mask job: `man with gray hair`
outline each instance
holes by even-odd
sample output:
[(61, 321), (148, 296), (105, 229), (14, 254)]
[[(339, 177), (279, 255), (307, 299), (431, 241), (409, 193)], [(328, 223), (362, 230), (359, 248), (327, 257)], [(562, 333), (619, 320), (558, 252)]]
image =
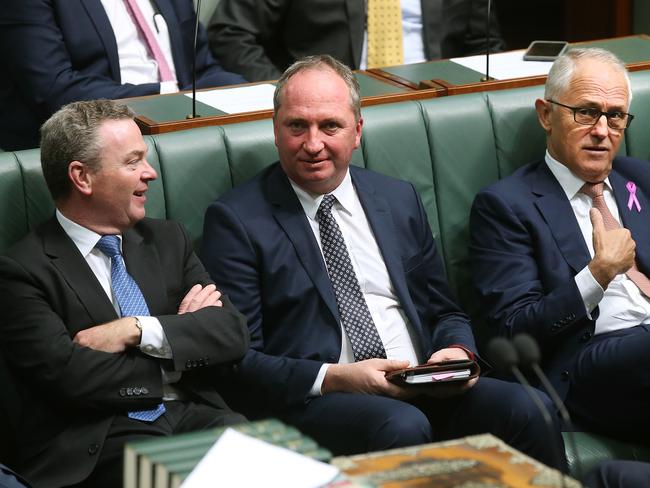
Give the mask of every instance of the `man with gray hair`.
[(248, 416), (277, 416), (307, 433), (336, 454), (350, 454), (418, 444), (488, 431), (551, 466), (564, 467), (564, 452), (558, 430), (550, 433), (521, 386), (485, 377), (445, 385), (401, 386), (388, 380), (386, 374), (416, 364), (475, 358), (476, 348), (468, 318), (458, 307), (448, 285), (422, 203), (413, 184), (350, 165), (353, 151), (359, 146), (363, 121), (360, 112), (357, 80), (347, 67), (327, 55), (308, 57), (289, 67), (276, 86), (273, 126), (280, 161), (209, 206), (205, 217), (202, 259), (214, 279), (248, 318), (252, 346), (240, 364), (233, 380), (232, 396)]
[(650, 429), (650, 289), (650, 231), (647, 214), (650, 210), (650, 163), (617, 155), (624, 133), (634, 118), (629, 112), (632, 95), (626, 67), (609, 51), (594, 49), (572, 49), (555, 61), (548, 76), (544, 98), (536, 101), (538, 119), (546, 133), (547, 149), (545, 159), (524, 167), (477, 194), (471, 213), (471, 250), (474, 281), (490, 324), (501, 334), (509, 337), (526, 331), (541, 343), (543, 367), (575, 418), (583, 426), (621, 437), (646, 439)]
[(122, 482), (122, 453), (125, 442), (245, 421), (228, 407), (214, 387), (215, 366), (239, 360), (249, 346), (245, 319), (215, 287), (192, 249), (192, 244), (182, 227), (173, 222), (145, 218), (146, 191), (158, 174), (146, 160), (147, 148), (129, 108), (106, 100), (71, 103), (54, 114), (42, 127), (41, 152), (43, 173), (56, 206), (56, 214), (31, 232), (0, 259), (0, 351), (15, 381), (23, 411), (17, 427), (17, 469), (36, 487), (82, 486), (87, 487), (120, 487)]

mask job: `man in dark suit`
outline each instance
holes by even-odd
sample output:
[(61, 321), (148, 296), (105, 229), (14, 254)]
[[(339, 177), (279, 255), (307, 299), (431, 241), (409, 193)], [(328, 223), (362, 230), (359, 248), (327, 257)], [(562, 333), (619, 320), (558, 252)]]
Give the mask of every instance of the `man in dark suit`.
[(474, 281), (490, 324), (501, 334), (509, 336), (525, 331), (539, 340), (543, 355), (543, 367), (578, 421), (589, 428), (604, 431), (612, 435), (647, 439), (650, 429), (650, 329), (650, 289), (644, 276), (650, 272), (650, 229), (648, 225), (650, 178), (648, 162), (616, 155), (632, 117), (628, 114), (631, 98), (630, 84), (625, 67), (612, 53), (598, 49), (575, 49), (556, 60), (548, 76), (544, 97), (536, 101), (537, 116), (547, 135), (546, 159), (524, 167), (477, 194), (471, 213), (471, 250)]
[(146, 159), (147, 148), (128, 108), (108, 101), (70, 103), (52, 116), (42, 127), (41, 159), (45, 178), (57, 208), (56, 215), (27, 235), (0, 259), (0, 350), (9, 367), (20, 396), (22, 411), (17, 433), (17, 468), (36, 487), (84, 486), (93, 487), (121, 487), (123, 445), (129, 441), (245, 421), (242, 416), (231, 411), (213, 386), (220, 364), (240, 360), (249, 345), (245, 319), (217, 289), (192, 250), (192, 245), (180, 224), (144, 218), (147, 184), (157, 175)]
[[(195, 17), (192, 0), (136, 0), (144, 15), (175, 75), (176, 80), (161, 82), (156, 62), (126, 5), (121, 2), (50, 0), (7, 0), (0, 11), (0, 62), (3, 67), (3, 75), (0, 79), (0, 149), (11, 150), (32, 148), (38, 145), (38, 127), (58, 108), (73, 101), (99, 99), (118, 99), (187, 89), (191, 88)], [(241, 76), (225, 71), (212, 56), (208, 48), (205, 30), (201, 26), (198, 37), (196, 62), (197, 86), (202, 88), (246, 82)]]
[[(208, 35), (212, 51), (227, 69), (241, 74), (251, 81), (277, 79), (290, 64), (307, 55), (327, 53), (354, 69), (366, 68), (364, 52), (366, 28), (366, 0), (304, 0), (300, 1), (282, 0), (220, 0), (208, 27)], [(413, 62), (485, 53), (488, 41), (486, 32), (487, 0), (402, 0), (402, 14), (405, 36), (404, 51), (406, 62)], [(504, 45), (495, 16), (491, 15), (490, 46), (493, 51), (502, 50)], [(410, 61), (408, 56), (420, 52), (419, 56)], [(409, 42), (409, 32), (416, 38)]]
[(360, 144), (361, 126), (358, 84), (350, 69), (328, 56), (314, 56), (293, 64), (281, 78), (275, 92), (274, 133), (281, 161), (213, 203), (206, 212), (202, 258), (208, 270), (247, 317), (253, 343), (233, 379), (242, 407), (253, 416), (276, 415), (306, 432), (337, 454), (349, 454), (422, 443), (489, 431), (552, 466), (564, 466), (562, 443), (556, 431), (549, 433), (521, 386), (486, 378), (449, 385), (402, 387), (387, 380), (386, 373), (414, 364), (475, 357), (476, 349), (468, 318), (457, 306), (449, 290), (422, 203), (412, 184), (348, 165), (353, 151)]

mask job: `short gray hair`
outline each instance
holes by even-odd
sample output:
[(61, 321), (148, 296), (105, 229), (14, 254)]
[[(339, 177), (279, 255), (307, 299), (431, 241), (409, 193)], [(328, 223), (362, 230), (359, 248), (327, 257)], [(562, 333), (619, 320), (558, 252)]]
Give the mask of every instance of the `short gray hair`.
[(273, 98), (274, 110), (274, 116), (277, 115), (281, 105), (284, 88), (291, 77), (300, 72), (313, 69), (315, 70), (330, 69), (336, 73), (346, 84), (349, 90), (351, 108), (358, 123), (361, 116), (360, 103), (360, 90), (357, 78), (349, 67), (329, 55), (323, 54), (321, 55), (314, 55), (305, 57), (295, 62), (287, 68), (277, 83)]
[(549, 72), (546, 83), (544, 96), (547, 100), (551, 99), (556, 100), (567, 91), (578, 62), (585, 60), (595, 60), (609, 65), (623, 74), (626, 80), (628, 92), (628, 108), (632, 98), (632, 93), (630, 79), (625, 65), (619, 58), (609, 51), (601, 48), (574, 48), (567, 51), (556, 59)]
[(62, 107), (47, 120), (40, 129), (41, 137), (40, 149), (41, 153), (41, 165), (48, 188), (53, 199), (57, 201), (68, 196), (72, 188), (68, 175), (69, 164), (73, 161), (83, 162), (92, 171), (97, 171), (100, 167), (102, 147), (98, 135), (101, 124), (108, 120), (134, 119), (134, 113), (127, 106), (108, 100), (95, 100), (74, 102)]

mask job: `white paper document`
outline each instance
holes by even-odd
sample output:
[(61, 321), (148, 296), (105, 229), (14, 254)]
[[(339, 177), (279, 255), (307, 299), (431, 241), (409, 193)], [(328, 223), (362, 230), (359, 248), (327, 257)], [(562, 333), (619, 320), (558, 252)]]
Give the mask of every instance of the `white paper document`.
[[(229, 114), (273, 109), (273, 94), (276, 86), (270, 84), (259, 84), (248, 86), (215, 90), (197, 91), (196, 96), (197, 101), (204, 103)], [(185, 95), (191, 98), (193, 94), (189, 93)]]
[[(498, 80), (543, 75), (547, 75), (553, 62), (537, 61), (524, 61), (523, 57), (525, 50), (518, 50), (501, 53), (491, 54), (490, 58), (489, 76)], [(451, 61), (476, 71), (484, 75), (486, 70), (486, 55), (479, 55), (457, 58), (452, 58)]]
[(337, 467), (320, 462), (287, 449), (281, 448), (240, 433), (232, 429), (227, 429), (182, 484), (182, 488), (246, 487), (283, 488), (315, 488), (324, 486), (331, 482), (340, 473)]

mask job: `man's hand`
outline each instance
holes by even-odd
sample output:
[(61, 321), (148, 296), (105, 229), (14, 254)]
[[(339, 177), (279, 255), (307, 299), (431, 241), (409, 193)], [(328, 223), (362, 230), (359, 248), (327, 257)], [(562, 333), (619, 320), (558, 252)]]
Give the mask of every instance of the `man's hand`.
[(447, 348), (441, 349), (433, 353), (427, 362), (427, 364), (431, 364), (451, 360), (465, 360), (469, 359), (469, 356), (465, 350), (461, 348), (457, 347)]
[(141, 331), (136, 325), (136, 321), (134, 317), (123, 317), (123, 318), (110, 322), (92, 327), (78, 332), (73, 339), (73, 342), (85, 347), (104, 352), (115, 353), (123, 352), (128, 347), (135, 347), (140, 343), (141, 335)]
[(408, 388), (401, 387), (386, 379), (386, 373), (408, 367), (410, 362), (385, 359), (369, 359), (349, 364), (333, 364), (329, 366), (321, 388), (322, 394), (334, 392), (348, 392), (355, 393), (376, 394), (405, 399), (416, 395), (417, 393)]
[(215, 306), (222, 307), (222, 302), (220, 301), (221, 293), (216, 288), (215, 284), (210, 284), (204, 287), (200, 284), (196, 284), (188, 292), (181, 302), (178, 310), (178, 314), (183, 314), (187, 312), (193, 312), (208, 306)]
[[(424, 385), (419, 389), (421, 393), (437, 398), (445, 398), (463, 393), (473, 387), (479, 379), (475, 378), (464, 382), (454, 382), (446, 384), (438, 384), (434, 386), (428, 387)], [(466, 351), (460, 348), (453, 347), (439, 350), (433, 353), (427, 362), (427, 364), (439, 363), (444, 361), (453, 360), (468, 360), (469, 356)]]
[(624, 273), (630, 269), (634, 263), (636, 245), (628, 229), (622, 228), (606, 231), (601, 213), (593, 207), (590, 211), (590, 217), (593, 228), (593, 239), (594, 257), (588, 266), (593, 276), (603, 289), (606, 289), (610, 282), (614, 279), (616, 275)]

